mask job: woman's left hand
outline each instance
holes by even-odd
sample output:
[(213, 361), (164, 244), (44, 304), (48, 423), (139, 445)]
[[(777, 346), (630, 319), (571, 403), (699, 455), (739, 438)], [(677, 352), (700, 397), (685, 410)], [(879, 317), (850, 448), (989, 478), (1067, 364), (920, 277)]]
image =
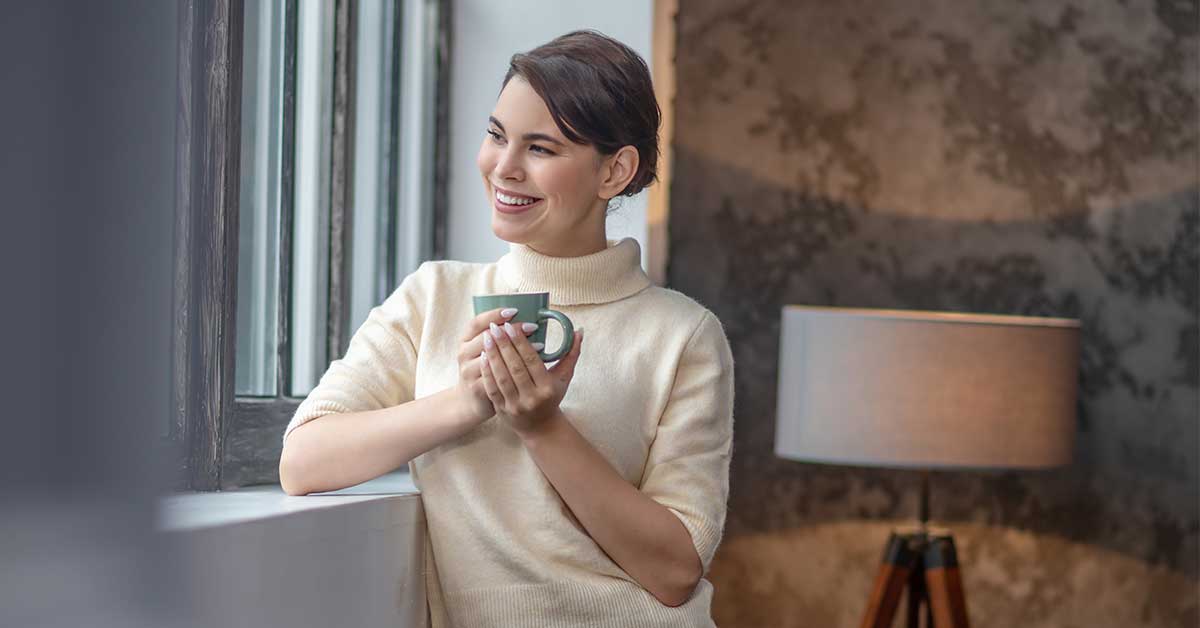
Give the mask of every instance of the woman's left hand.
[(572, 380), (581, 349), (583, 329), (575, 330), (574, 343), (569, 352), (552, 367), (547, 367), (536, 350), (526, 337), (510, 324), (506, 323), (503, 327), (491, 324), (491, 335), (485, 333), (484, 351), (480, 356), (485, 359), (481, 371), (484, 388), (493, 404), (498, 416), (507, 420), (511, 427), (521, 435), (532, 434), (558, 413), (560, 404)]

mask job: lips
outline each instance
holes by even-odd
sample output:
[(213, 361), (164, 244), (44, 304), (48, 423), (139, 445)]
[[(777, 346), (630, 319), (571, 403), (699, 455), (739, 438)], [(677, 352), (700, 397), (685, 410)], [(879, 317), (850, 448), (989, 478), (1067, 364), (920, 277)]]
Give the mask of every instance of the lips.
[[(521, 194), (501, 188), (493, 186), (493, 204), (497, 211), (507, 214), (515, 214), (522, 213), (531, 208), (539, 204), (543, 199), (527, 195)], [(533, 202), (526, 202), (530, 200)]]

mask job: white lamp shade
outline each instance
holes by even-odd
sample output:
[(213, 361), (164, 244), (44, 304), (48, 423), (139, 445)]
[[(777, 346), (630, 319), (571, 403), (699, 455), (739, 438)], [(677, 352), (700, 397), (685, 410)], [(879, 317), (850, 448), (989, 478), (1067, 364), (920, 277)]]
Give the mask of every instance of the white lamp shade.
[(1068, 464), (1072, 458), (1075, 436), (1079, 351), (1079, 321), (1071, 319), (830, 307), (785, 306), (782, 314), (775, 453), (780, 457), (811, 462), (924, 469), (955, 468), (987, 469), (1040, 468)]

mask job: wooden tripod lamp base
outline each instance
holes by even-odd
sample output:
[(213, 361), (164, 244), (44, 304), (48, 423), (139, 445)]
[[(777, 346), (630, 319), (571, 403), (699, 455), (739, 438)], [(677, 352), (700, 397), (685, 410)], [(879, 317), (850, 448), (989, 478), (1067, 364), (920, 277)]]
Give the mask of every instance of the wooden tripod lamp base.
[[(953, 538), (948, 532), (934, 534), (924, 530), (918, 532), (903, 534), (892, 533), (889, 537), (882, 563), (878, 571), (861, 628), (891, 628), (902, 591), (907, 587), (907, 628), (969, 628), (965, 599)], [(924, 608), (925, 623), (920, 622), (921, 608)]]

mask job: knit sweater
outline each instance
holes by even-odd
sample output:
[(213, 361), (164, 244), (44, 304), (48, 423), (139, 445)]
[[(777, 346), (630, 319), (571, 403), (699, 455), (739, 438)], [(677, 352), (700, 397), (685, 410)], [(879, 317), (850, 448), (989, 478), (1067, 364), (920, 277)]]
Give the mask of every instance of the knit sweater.
[[(559, 407), (569, 421), (624, 479), (670, 510), (688, 530), (706, 576), (724, 526), (732, 445), (733, 358), (721, 324), (711, 312), (681, 293), (652, 285), (641, 268), (638, 242), (627, 238), (591, 255), (571, 258), (548, 257), (516, 244), (497, 263), (427, 262), (403, 281), (354, 334), (344, 357), (334, 361), (296, 412), (284, 434), (309, 420), (331, 413), (360, 412), (389, 407), (437, 393), (457, 383), (459, 335), (473, 313), (471, 295), (549, 291), (551, 305), (588, 332), (571, 384)], [(663, 605), (615, 563), (585, 531), (511, 429), (494, 416), (467, 433), (419, 456), (409, 463), (414, 483), (420, 489), (426, 518), (426, 582), (432, 628), (501, 628), (711, 626), (712, 585), (703, 577), (689, 599), (677, 608)], [(549, 322), (546, 347), (555, 349), (563, 336), (557, 324)]]

